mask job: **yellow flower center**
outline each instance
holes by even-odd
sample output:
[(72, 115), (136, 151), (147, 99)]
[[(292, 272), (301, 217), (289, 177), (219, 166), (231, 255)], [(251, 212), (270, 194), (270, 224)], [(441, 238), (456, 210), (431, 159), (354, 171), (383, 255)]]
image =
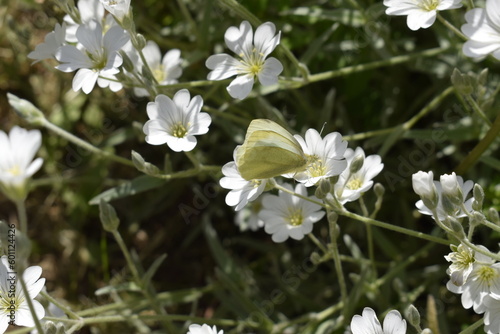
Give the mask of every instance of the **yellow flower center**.
[(351, 178), (346, 185), (347, 188), (351, 190), (355, 190), (359, 189), (363, 185), (363, 181), (361, 179), (357, 178)]
[(317, 177), (324, 176), (326, 173), (326, 168), (323, 163), (322, 159), (321, 159), (316, 155), (308, 155), (307, 157), (308, 161), (308, 165), (306, 170), (311, 177)]
[(420, 0), (420, 2), (419, 6), (423, 9), (427, 11), (431, 11), (436, 10), (437, 6), (440, 4), (440, 0)]
[(9, 169), (8, 168), (6, 172), (12, 175), (12, 176), (16, 176), (21, 175), (21, 168), (20, 170), (19, 166), (16, 165), (14, 166)]
[(165, 74), (163, 66), (159, 65), (161, 66), (155, 67), (157, 68), (152, 69), (153, 75), (154, 77), (157, 81), (159, 83), (163, 82), (165, 79)]
[(262, 182), (262, 180), (258, 179), (254, 179), (250, 181), (253, 187), (256, 188), (260, 186)]
[(256, 76), (262, 71), (264, 63), (264, 54), (259, 52), (254, 48), (250, 54), (246, 54), (242, 53), (239, 55), (242, 59), (240, 61), (241, 65), (239, 71), (240, 73), (245, 74), (251, 74), (252, 76)]
[(93, 70), (99, 70), (104, 69), (107, 63), (107, 56), (106, 52), (103, 48), (102, 50), (102, 54), (100, 51), (98, 54), (89, 53), (91, 52), (86, 52), (88, 57), (89, 57), (92, 62), (93, 66)]
[(179, 122), (172, 126), (172, 135), (175, 137), (180, 138), (184, 138), (187, 133), (187, 129), (186, 128), (183, 124)]
[(297, 209), (294, 211), (290, 212), (289, 216), (288, 217), (289, 224), (293, 226), (298, 226), (302, 225), (303, 221), (303, 217), (301, 209)]
[(491, 285), (491, 283), (497, 276), (498, 275), (496, 270), (490, 267), (485, 265), (486, 266), (482, 266), (478, 273), (479, 279), (484, 282), (489, 286)]
[[(0, 313), (4, 313), (5, 314), (10, 315), (12, 310), (15, 312), (17, 312), (20, 306), (24, 300), (24, 298), (18, 298), (20, 297), (16, 294), (15, 298), (9, 298), (7, 293), (9, 292), (5, 291), (4, 292), (0, 292)], [(14, 308), (13, 310), (11, 305), (13, 304)], [(10, 318), (8, 318), (9, 320), (10, 322)], [(10, 302), (13, 301), (13, 303)]]

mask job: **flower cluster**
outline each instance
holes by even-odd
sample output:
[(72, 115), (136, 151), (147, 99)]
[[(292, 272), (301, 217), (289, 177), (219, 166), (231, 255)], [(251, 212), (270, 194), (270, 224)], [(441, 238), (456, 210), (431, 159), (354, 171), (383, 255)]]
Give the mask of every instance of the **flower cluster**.
[[(298, 135), (292, 137), (275, 127), (271, 130), (257, 130), (253, 129), (254, 133), (262, 131), (268, 136), (254, 135), (249, 139), (252, 143), (245, 153), (256, 161), (245, 162), (258, 170), (273, 170), (272, 162), (259, 161), (259, 153), (263, 159), (269, 154), (265, 148), (269, 147), (274, 154), (283, 155), (279, 162), (285, 161), (290, 155), (299, 157), (299, 150), (305, 158), (305, 165), (295, 172), (285, 173), (280, 176), (293, 179), (299, 183), (294, 190), (290, 184), (277, 185), (275, 179), (245, 179), (241, 174), (237, 163), (240, 146), (236, 147), (233, 154), (234, 160), (224, 165), (222, 170), (224, 177), (219, 181), (222, 187), (230, 190), (226, 197), (226, 204), (234, 207), (236, 211), (247, 210), (244, 214), (237, 215), (237, 223), (242, 230), (248, 228), (255, 230), (262, 226), (267, 233), (272, 235), (272, 241), (282, 242), (290, 238), (300, 240), (313, 229), (313, 225), (325, 216), (320, 199), (307, 193), (307, 187), (318, 186), (323, 179), (327, 184), (335, 183), (330, 199), (342, 204), (356, 200), (373, 186), (373, 178), (379, 174), (383, 167), (380, 156), (372, 155), (365, 158), (365, 152), (359, 147), (354, 150), (347, 148), (347, 142), (342, 140), (342, 136), (336, 132), (327, 134), (323, 139), (315, 129), (308, 129), (304, 138)], [(260, 195), (265, 191), (278, 187), (278, 195), (264, 195), (260, 203)], [(259, 199), (258, 205), (247, 205)]]
[(451, 245), (452, 252), (444, 257), (447, 261), (452, 262), (447, 272), (451, 277), (446, 286), (448, 290), (454, 293), (461, 294), (461, 301), (464, 308), (468, 309), (472, 307), (475, 312), (479, 314), (484, 314), (485, 331), (489, 334), (500, 333), (500, 262), (495, 262), (492, 258), (484, 254), (489, 252), (484, 246), (477, 246), (476, 251), (466, 246), (462, 244), (458, 246)]

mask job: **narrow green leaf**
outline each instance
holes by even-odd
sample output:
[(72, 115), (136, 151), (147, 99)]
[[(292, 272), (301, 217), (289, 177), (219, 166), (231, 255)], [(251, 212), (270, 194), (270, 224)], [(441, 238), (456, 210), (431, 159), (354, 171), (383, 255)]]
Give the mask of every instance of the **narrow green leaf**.
[(158, 269), (165, 259), (166, 259), (167, 255), (168, 254), (164, 253), (156, 259), (150, 267), (149, 267), (142, 280), (145, 287), (147, 287), (149, 284), (152, 278)]
[(91, 199), (89, 202), (90, 205), (95, 205), (99, 204), (101, 199), (107, 202), (117, 199), (127, 197), (146, 191), (157, 188), (165, 184), (167, 182), (164, 180), (146, 175), (142, 175), (130, 181), (124, 183), (118, 186), (105, 191)]

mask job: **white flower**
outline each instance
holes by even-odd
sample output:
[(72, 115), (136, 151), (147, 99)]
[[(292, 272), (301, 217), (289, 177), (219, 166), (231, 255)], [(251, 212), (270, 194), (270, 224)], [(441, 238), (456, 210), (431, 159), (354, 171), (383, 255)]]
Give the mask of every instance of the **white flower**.
[(314, 129), (307, 129), (305, 136), (305, 140), (299, 135), (294, 135), (301, 146), (308, 159), (308, 164), (304, 172), (290, 173), (283, 176), (288, 177), (292, 177), (296, 180), (303, 183), (307, 188), (316, 184), (322, 179), (341, 174), (347, 166), (344, 156), (347, 146), (347, 142), (342, 140), (342, 136), (336, 132), (328, 134), (322, 139), (319, 133)]
[[(221, 187), (232, 190), (226, 195), (226, 204), (230, 206), (235, 206), (235, 211), (239, 211), (244, 208), (247, 203), (255, 200), (265, 189), (267, 183), (267, 179), (259, 179), (247, 181), (240, 174), (235, 162), (233, 161), (226, 164), (222, 167), (222, 172), (224, 176), (220, 181)], [(238, 145), (234, 150), (233, 157), (235, 154), (239, 147)]]
[(394, 310), (390, 311), (386, 316), (382, 327), (373, 309), (366, 307), (363, 311), (361, 316), (357, 315), (353, 316), (351, 323), (351, 332), (354, 334), (406, 334), (407, 327), (406, 322), (398, 311)]
[(161, 94), (156, 97), (155, 102), (148, 103), (147, 108), (147, 113), (150, 119), (144, 125), (143, 130), (146, 135), (146, 142), (152, 145), (161, 145), (166, 143), (172, 150), (177, 152), (184, 151), (191, 151), (196, 146), (197, 142), (195, 135), (201, 135), (207, 133), (211, 120), (210, 116), (206, 113), (200, 111), (202, 107), (203, 103), (201, 96), (197, 95), (191, 99), (188, 89), (182, 89), (174, 95), (173, 100), (166, 96)]
[(485, 323), (484, 329), (487, 334), (496, 334), (500, 333), (500, 296), (486, 295), (483, 300), (484, 306), (485, 304), (486, 310), (484, 316), (484, 325)]
[(476, 313), (480, 314), (486, 312), (486, 307), (483, 301), (484, 297), (489, 294), (492, 294), (500, 296), (500, 263), (491, 264), (485, 263), (480, 263), (476, 261), (473, 266), (474, 267), (467, 280), (463, 285), (459, 286), (455, 285), (450, 279), (446, 286), (448, 290), (454, 293), (461, 294), (461, 301), (464, 308), (468, 309), (472, 307)]
[[(463, 205), (457, 205), (448, 201), (445, 203), (443, 199), (442, 192), (442, 184), (438, 181), (433, 182), (436, 188), (437, 197), (439, 198), (439, 202), (436, 208), (439, 220), (443, 220), (450, 216), (455, 218), (459, 218), (466, 217), (468, 212), (472, 212), (472, 203), (474, 199), (472, 198), (466, 201), (466, 198), (473, 187), (473, 181), (469, 180), (464, 182), (462, 176), (457, 176), (457, 181), (462, 193), (462, 201)], [(432, 210), (425, 205), (424, 201), (420, 200), (415, 204), (419, 212), (426, 215), (432, 215), (435, 220)], [(463, 211), (465, 207), (466, 211)]]
[[(492, 264), (494, 261), (487, 256), (481, 253), (477, 253), (473, 250), (466, 246), (461, 243), (458, 247), (454, 245), (450, 246), (453, 251), (446, 256), (444, 256), (448, 262), (452, 262), (447, 270), (447, 274), (450, 275), (450, 279), (451, 283), (457, 286), (463, 285), (467, 280), (474, 267), (474, 263), (477, 261), (483, 263), (488, 263)], [(486, 249), (486, 248), (482, 246), (477, 246), (480, 247)]]
[[(355, 151), (349, 148), (346, 151), (344, 155), (347, 161), (347, 167), (341, 174), (338, 181), (335, 185), (335, 194), (338, 200), (342, 204), (356, 200), (361, 196), (361, 194), (369, 190), (373, 185), (372, 179), (380, 173), (385, 165), (381, 163), (381, 157), (378, 155), (371, 155), (365, 158), (365, 153), (361, 147), (357, 147)], [(351, 167), (353, 160), (357, 157), (363, 157), (363, 164), (357, 172), (351, 173), (350, 167)]]
[(226, 45), (239, 56), (239, 60), (225, 53), (213, 55), (208, 58), (206, 62), (206, 67), (212, 70), (207, 76), (208, 80), (222, 80), (237, 75), (237, 76), (226, 89), (233, 98), (243, 99), (249, 95), (254, 83), (255, 77), (258, 77), (260, 83), (265, 86), (278, 83), (278, 75), (282, 72), (283, 68), (282, 64), (274, 57), (265, 59), (275, 48), (279, 44), (281, 31), (275, 36), (275, 26), (272, 22), (267, 22), (259, 26), (256, 30), (254, 36), (252, 28), (249, 22), (243, 21), (238, 28), (233, 26), (227, 29), (225, 36)]
[(413, 189), (417, 195), (418, 195), (422, 198), (426, 198), (430, 200), (436, 199), (437, 195), (437, 191), (434, 185), (433, 172), (429, 171), (428, 173), (420, 171), (412, 175), (412, 183)]
[(204, 324), (201, 326), (197, 324), (193, 324), (189, 326), (189, 330), (187, 334), (223, 334), (223, 330), (220, 330), (218, 333), (216, 326), (214, 326), (211, 328), (206, 324)]
[(76, 32), (76, 36), (79, 42), (79, 48), (72, 45), (66, 45), (59, 48), (56, 54), (57, 60), (63, 63), (55, 67), (64, 72), (71, 72), (78, 70), (73, 80), (73, 90), (77, 91), (81, 88), (83, 92), (87, 94), (91, 92), (97, 82), (100, 87), (109, 87), (113, 91), (119, 91), (122, 87), (122, 83), (106, 80), (105, 78), (113, 79), (115, 74), (119, 72), (118, 68), (122, 63), (122, 58), (118, 51), (128, 42), (129, 37), (125, 30), (117, 26), (112, 27), (103, 35), (103, 30), (101, 24), (94, 20), (85, 25), (81, 25)]
[(460, 187), (455, 172), (452, 172), (452, 175), (446, 174), (440, 176), (440, 181), (442, 189), (442, 194), (445, 194), (451, 196), (462, 196)]
[(496, 59), (500, 60), (500, 2), (497, 0), (486, 0), (486, 9), (480, 8), (476, 8), (469, 11), (465, 14), (466, 24), (461, 27), (462, 32), (470, 39), (463, 44), (463, 51), (466, 56), (477, 58), (483, 58), (490, 54), (492, 54)]
[[(177, 79), (182, 75), (182, 66), (181, 68), (182, 60), (180, 50), (176, 49), (169, 50), (162, 58), (161, 52), (157, 44), (152, 41), (148, 41), (142, 51), (148, 65), (151, 70), (154, 77), (159, 85), (167, 85), (177, 83)], [(130, 51), (127, 53), (133, 64), (136, 66), (135, 71), (138, 73), (142, 73), (143, 63), (136, 50), (132, 47)], [(134, 88), (134, 92), (136, 96), (149, 96), (149, 93), (144, 88)]]
[(41, 144), (41, 134), (39, 130), (29, 130), (14, 126), (8, 135), (4, 132), (0, 130), (0, 190), (13, 201), (24, 200), (27, 195), (27, 182), (40, 168), (43, 162), (42, 158), (33, 159)]
[(130, 0), (100, 0), (105, 9), (109, 12), (115, 17), (120, 20), (122, 20), (124, 16), (128, 14), (130, 6)]
[(386, 15), (407, 15), (407, 25), (411, 30), (415, 31), (421, 28), (428, 28), (436, 21), (437, 11), (439, 11), (458, 8), (462, 6), (461, 0), (384, 0), (384, 5), (388, 7), (386, 10)]
[(239, 227), (242, 232), (247, 230), (256, 231), (263, 227), (265, 222), (261, 219), (258, 215), (262, 207), (262, 199), (258, 197), (258, 199), (247, 205), (241, 210), (236, 213), (235, 218), (235, 224)]
[[(312, 231), (314, 223), (320, 220), (325, 214), (320, 205), (308, 201), (280, 190), (279, 196), (271, 195), (264, 196), (262, 200), (263, 208), (258, 216), (264, 221), (266, 233), (272, 234), (272, 240), (277, 243), (286, 241), (289, 237), (296, 240), (301, 240), (304, 236)], [(302, 184), (297, 184), (294, 192), (303, 196), (307, 196), (307, 188)], [(291, 185), (285, 184), (284, 187), (292, 191)], [(315, 196), (309, 196), (311, 200), (319, 201)]]
[(34, 51), (30, 52), (27, 57), (36, 60), (34, 63), (46, 59), (55, 59), (56, 52), (59, 47), (65, 44), (66, 24), (64, 23), (61, 25), (57, 23), (53, 31), (49, 33), (45, 36), (44, 42), (37, 45)]
[[(81, 24), (88, 24), (91, 20), (96, 20), (101, 23), (104, 17), (104, 8), (99, 0), (78, 0), (77, 5), (78, 11), (80, 15)], [(66, 24), (66, 41), (73, 43), (79, 42), (76, 36), (76, 32), (80, 24), (76, 23), (69, 15), (64, 16), (64, 21)]]
[[(12, 321), (19, 326), (33, 327), (35, 323), (31, 313), (21, 284), (9, 264), (6, 256), (2, 256), (0, 263), (0, 333), (4, 333), (8, 326), (10, 321)], [(31, 266), (24, 270), (22, 277), (26, 285), (28, 293), (33, 305), (37, 318), (42, 319), (45, 315), (45, 311), (42, 305), (34, 299), (39, 293), (43, 287), (45, 282), (45, 278), (40, 278), (42, 271), (41, 267), (37, 266)], [(9, 296), (13, 291), (13, 298)]]

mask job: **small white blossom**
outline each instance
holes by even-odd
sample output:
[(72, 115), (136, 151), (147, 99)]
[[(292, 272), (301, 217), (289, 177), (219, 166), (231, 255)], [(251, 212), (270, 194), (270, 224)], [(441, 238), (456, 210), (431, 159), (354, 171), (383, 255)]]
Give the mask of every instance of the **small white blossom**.
[[(220, 181), (221, 187), (232, 190), (226, 195), (226, 204), (235, 207), (235, 211), (239, 211), (245, 207), (248, 203), (258, 198), (265, 189), (267, 183), (267, 179), (246, 180), (241, 176), (235, 162), (233, 161), (224, 165), (222, 169), (224, 176)], [(235, 154), (239, 147), (238, 145), (234, 150), (233, 157)]]
[[(26, 297), (18, 277), (11, 281), (13, 274), (6, 256), (2, 256), (0, 263), (0, 333), (4, 333), (8, 326), (10, 321), (14, 321), (15, 324), (19, 326), (33, 327), (35, 324), (32, 314), (30, 311)], [(42, 268), (38, 266), (32, 266), (25, 269), (22, 276), (27, 288), (28, 293), (33, 305), (37, 319), (42, 319), (45, 315), (45, 311), (43, 307), (38, 301), (34, 299), (42, 289), (45, 283), (45, 278), (40, 278), (42, 272)], [(15, 290), (13, 298), (9, 297), (10, 291)]]
[(350, 327), (352, 334), (406, 334), (407, 326), (406, 322), (398, 311), (394, 310), (390, 311), (386, 316), (382, 327), (373, 309), (366, 307), (363, 311), (361, 316), (357, 315), (353, 316)]
[[(474, 264), (476, 261), (482, 263), (488, 263), (492, 264), (494, 261), (487, 256), (481, 253), (477, 253), (473, 250), (466, 246), (462, 244), (458, 245), (460, 246), (451, 245), (453, 252), (449, 253), (445, 258), (448, 262), (452, 262), (447, 270), (447, 274), (450, 275), (450, 279), (451, 283), (457, 286), (463, 285), (467, 280), (474, 267)], [(477, 246), (482, 248), (486, 250), (485, 246)]]
[(202, 107), (203, 103), (201, 96), (197, 95), (191, 99), (188, 89), (182, 89), (174, 95), (173, 100), (162, 94), (158, 95), (153, 102), (148, 103), (147, 108), (147, 113), (150, 119), (144, 125), (143, 130), (146, 135), (146, 142), (152, 145), (161, 145), (166, 143), (172, 150), (177, 152), (193, 150), (197, 143), (195, 136), (207, 133), (211, 122), (210, 116), (206, 113), (200, 111)]
[(418, 195), (422, 198), (426, 198), (429, 200), (434, 200), (437, 195), (437, 191), (434, 184), (433, 175), (433, 171), (426, 172), (420, 171), (412, 175), (412, 183), (413, 189), (417, 195)]
[[(151, 70), (154, 77), (159, 85), (166, 85), (178, 83), (178, 79), (182, 74), (182, 68), (181, 66), (183, 61), (180, 50), (176, 49), (169, 50), (162, 58), (162, 55), (159, 47), (154, 41), (148, 41), (142, 51), (148, 65)], [(131, 43), (128, 43), (126, 47), (128, 47), (127, 54), (135, 66), (135, 71), (138, 73), (142, 73), (143, 63), (137, 51), (133, 47)], [(149, 93), (144, 88), (134, 88), (134, 94), (140, 97), (145, 96), (149, 96)]]
[[(380, 173), (385, 165), (381, 163), (381, 157), (378, 155), (371, 155), (365, 158), (365, 153), (361, 147), (357, 147), (355, 151), (349, 148), (346, 151), (344, 155), (347, 161), (347, 167), (341, 174), (338, 181), (335, 185), (335, 194), (338, 200), (342, 204), (356, 200), (361, 196), (361, 194), (369, 190), (373, 185), (372, 179)], [(350, 168), (355, 157), (363, 157), (363, 164), (357, 172), (351, 173)]]
[(484, 297), (489, 294), (492, 294), (500, 296), (500, 263), (491, 264), (485, 263), (480, 263), (476, 261), (473, 266), (473, 270), (468, 277), (466, 282), (460, 286), (455, 285), (450, 279), (446, 286), (448, 290), (454, 293), (461, 294), (461, 301), (464, 308), (468, 309), (472, 307), (476, 313), (480, 314), (486, 312), (486, 306), (483, 302)]
[(496, 334), (500, 333), (500, 296), (490, 295), (486, 295), (483, 300), (484, 306), (485, 304), (486, 310), (484, 316), (484, 325), (485, 323), (484, 329), (487, 334)]
[[(436, 208), (439, 220), (443, 220), (450, 216), (455, 218), (459, 218), (466, 217), (468, 212), (472, 212), (472, 206), (473, 198), (466, 200), (469, 193), (473, 187), (473, 181), (469, 180), (464, 182), (462, 176), (456, 176), (456, 179), (461, 190), (462, 198), (461, 205), (457, 205), (447, 200), (443, 198), (442, 192), (443, 192), (441, 183), (438, 181), (433, 182), (436, 188), (437, 197), (440, 198)], [(421, 200), (416, 203), (416, 206), (419, 212), (426, 215), (431, 215), (435, 220), (432, 210), (426, 206), (423, 200)], [(444, 203), (445, 200), (447, 201), (447, 203)]]
[[(263, 208), (258, 216), (264, 221), (266, 233), (271, 234), (273, 241), (278, 243), (283, 242), (290, 237), (296, 240), (301, 240), (307, 234), (312, 232), (313, 224), (320, 220), (325, 214), (321, 206), (288, 193), (280, 190), (279, 196), (271, 195), (265, 195), (262, 200)], [(297, 184), (294, 192), (303, 196), (307, 196), (307, 188), (302, 184)], [(291, 185), (285, 184), (284, 187), (292, 191)], [(319, 201), (315, 196), (309, 196), (311, 200)]]
[[(81, 24), (84, 25), (89, 23), (90, 21), (95, 20), (101, 23), (103, 22), (105, 9), (99, 0), (78, 0), (77, 5), (78, 11), (80, 15)], [(67, 27), (66, 30), (66, 41), (73, 43), (79, 42), (76, 36), (76, 32), (80, 25), (80, 24), (75, 22), (70, 16), (71, 15), (66, 15), (64, 18)]]
[(290, 173), (283, 176), (292, 177), (299, 182), (303, 183), (307, 188), (316, 184), (322, 179), (341, 174), (347, 166), (344, 156), (347, 146), (347, 142), (342, 140), (342, 136), (336, 132), (328, 134), (322, 139), (320, 134), (314, 129), (308, 129), (305, 135), (305, 139), (298, 135), (294, 135), (308, 159), (308, 163), (305, 171), (296, 173)]
[(28, 180), (39, 170), (43, 162), (43, 158), (38, 158), (33, 161), (36, 153), (40, 149), (42, 138), (39, 130), (29, 130), (14, 126), (8, 135), (4, 132), (0, 130), (0, 190), (8, 197), (14, 201), (24, 200), (28, 193), (27, 184)]
[(258, 198), (252, 202), (248, 204), (241, 210), (236, 213), (235, 218), (235, 224), (239, 227), (242, 232), (247, 230), (256, 231), (263, 227), (265, 222), (261, 219), (258, 215), (262, 207), (262, 198)]
[(251, 92), (256, 76), (260, 83), (265, 86), (270, 85), (277, 84), (278, 80), (278, 75), (282, 72), (283, 68), (282, 64), (274, 57), (265, 59), (276, 47), (279, 43), (280, 39), (280, 32), (275, 36), (275, 26), (272, 22), (267, 22), (259, 26), (253, 35), (253, 30), (249, 22), (243, 21), (239, 28), (233, 26), (227, 29), (225, 36), (225, 41), (228, 48), (238, 55), (239, 60), (225, 53), (213, 55), (208, 58), (205, 65), (212, 71), (207, 75), (208, 80), (222, 80), (237, 75), (237, 76), (226, 89), (233, 98), (244, 99)]
[(189, 330), (187, 334), (223, 334), (223, 329), (218, 332), (216, 326), (211, 327), (206, 324), (201, 325), (195, 324), (193, 324), (189, 326)]
[(80, 26), (76, 33), (80, 48), (70, 45), (66, 45), (59, 48), (56, 54), (56, 59), (62, 63), (55, 68), (65, 72), (72, 72), (78, 70), (73, 80), (73, 90), (77, 91), (80, 89), (87, 94), (91, 92), (94, 87), (96, 82), (101, 88), (108, 87), (113, 91), (117, 91), (122, 88), (122, 84), (118, 82), (110, 81), (104, 78), (114, 79), (114, 75), (118, 73), (123, 60), (118, 51), (128, 42), (129, 37), (125, 30), (117, 26), (112, 27), (103, 35), (103, 30), (101, 24), (94, 20), (85, 25)]
[(49, 33), (45, 36), (44, 42), (37, 45), (34, 51), (30, 52), (27, 57), (36, 61), (33, 63), (46, 59), (55, 59), (56, 52), (59, 47), (65, 44), (66, 24), (64, 23), (61, 25), (57, 23), (53, 31)]
[(118, 19), (121, 20), (128, 14), (130, 7), (130, 0), (100, 0), (105, 9)]
[(411, 30), (415, 31), (421, 28), (428, 28), (435, 22), (438, 10), (440, 11), (462, 7), (461, 0), (413, 0), (409, 1), (403, 0), (384, 0), (384, 5), (388, 7), (386, 10), (386, 15), (393, 15), (402, 16), (407, 15), (407, 25)]
[(465, 14), (466, 24), (461, 27), (462, 32), (470, 39), (463, 44), (463, 51), (466, 56), (477, 58), (483, 58), (490, 54), (492, 54), (496, 59), (500, 60), (500, 2), (497, 0), (486, 0), (486, 9), (480, 8), (476, 8), (469, 11)]

